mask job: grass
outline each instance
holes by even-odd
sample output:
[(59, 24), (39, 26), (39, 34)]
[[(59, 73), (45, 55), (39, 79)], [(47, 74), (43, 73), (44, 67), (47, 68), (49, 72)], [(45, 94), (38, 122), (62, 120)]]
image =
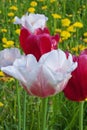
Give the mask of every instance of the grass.
[[(0, 77), (0, 101), (4, 104), (0, 109), (0, 130), (41, 130), (42, 128), (41, 124), (42, 118), (42, 100), (41, 98), (33, 97), (29, 96), (18, 83), (16, 80), (11, 80), (6, 77)], [(84, 35), (87, 31), (87, 1), (85, 0), (55, 0), (52, 4), (51, 2), (53, 1), (49, 0), (45, 0), (41, 2), (40, 0), (36, 0), (37, 4), (37, 6), (33, 7), (35, 9), (35, 13), (42, 13), (46, 15), (49, 19), (47, 23), (47, 25), (49, 28), (52, 35), (53, 35), (57, 32), (61, 35), (61, 32), (65, 30), (66, 32), (68, 27), (78, 21), (79, 22), (83, 24), (83, 27), (75, 27), (75, 32), (68, 32), (70, 33), (70, 37), (69, 38), (63, 37), (61, 37), (61, 40), (58, 46), (64, 50), (67, 50), (74, 54), (78, 54), (79, 52), (85, 48), (87, 48), (87, 41), (84, 42)], [(47, 111), (47, 122), (46, 122), (48, 127), (47, 130), (79, 130), (79, 102), (73, 102), (69, 100), (64, 96), (62, 91), (62, 93), (56, 95), (48, 98)], [(0, 3), (0, 50), (5, 49), (3, 45), (7, 44), (2, 41), (2, 38), (6, 38), (9, 42), (9, 40), (14, 42), (14, 44), (6, 47), (19, 47), (20, 49), (19, 42), (19, 36), (15, 31), (21, 27), (18, 25), (14, 25), (13, 22), (13, 18), (16, 16), (20, 17), (27, 12), (30, 7), (32, 7), (31, 4), (32, 0), (21, 1), (15, 0), (1, 0)], [(87, 102), (85, 102), (84, 105), (84, 114), (83, 116), (84, 122), (83, 126), (84, 130), (87, 130)], [(61, 20), (67, 18), (68, 18), (71, 22), (69, 26), (64, 26), (61, 24)], [(51, 14), (56, 14), (61, 16), (61, 18), (54, 18)], [(14, 6), (18, 8), (15, 10), (9, 8), (14, 5)], [(11, 12), (12, 12), (14, 16), (11, 15), (11, 13), (9, 17), (7, 14)], [(6, 32), (1, 30), (6, 28)], [(19, 117), (18, 113), (20, 113)], [(57, 30), (60, 29), (61, 31)], [(26, 122), (25, 124), (23, 123)]]

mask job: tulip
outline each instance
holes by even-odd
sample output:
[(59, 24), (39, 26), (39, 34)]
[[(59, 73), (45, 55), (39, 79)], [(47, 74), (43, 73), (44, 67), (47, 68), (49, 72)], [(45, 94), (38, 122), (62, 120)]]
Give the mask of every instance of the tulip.
[(33, 54), (36, 58), (38, 61), (41, 56), (42, 55), (54, 49), (57, 49), (58, 47), (59, 35), (56, 34), (55, 36), (50, 36), (50, 35), (47, 28), (44, 28), (44, 30), (38, 29), (36, 33), (37, 34), (31, 34), (27, 29), (23, 28), (22, 27), (20, 34), (20, 45), (25, 54)]
[(72, 76), (67, 85), (65, 89), (64, 88), (64, 93), (67, 98), (74, 101), (82, 101), (86, 99), (87, 97), (87, 50), (84, 50), (84, 52), (83, 50), (79, 56), (74, 56), (73, 60), (77, 62), (78, 63), (78, 67), (72, 72)]
[(21, 56), (21, 57), (16, 59), (11, 66), (1, 67), (1, 70), (5, 73), (9, 75), (14, 77), (19, 80), (19, 81), (26, 91), (31, 95), (32, 95), (36, 96), (45, 98), (43, 97), (51, 96), (62, 91), (65, 87), (68, 81), (71, 77), (71, 72), (77, 67), (77, 63), (75, 62), (73, 62), (71, 54), (69, 54), (68, 58), (67, 58), (65, 53), (61, 50), (60, 49), (56, 50), (52, 50), (52, 51), (45, 54), (40, 57), (39, 61), (37, 61), (34, 55), (30, 54)]
[(1, 51), (0, 52), (0, 68), (3, 67), (10, 65), (12, 65), (16, 58), (20, 58), (21, 56), (20, 51), (16, 48), (12, 48), (10, 49), (5, 49)]
[(34, 14), (30, 13), (29, 16), (27, 12), (24, 16), (21, 17), (23, 18), (18, 18), (16, 15), (14, 24), (21, 24), (22, 26), (23, 27), (27, 29), (28, 29), (29, 32), (34, 33), (36, 29), (37, 30), (39, 28), (41, 28), (43, 30), (45, 28), (46, 24), (46, 22), (48, 19), (45, 15), (41, 14)]

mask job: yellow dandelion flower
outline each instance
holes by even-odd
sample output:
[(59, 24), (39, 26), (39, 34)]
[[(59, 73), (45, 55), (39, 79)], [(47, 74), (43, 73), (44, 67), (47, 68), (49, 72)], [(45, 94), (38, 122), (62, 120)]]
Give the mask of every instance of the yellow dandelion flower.
[(67, 40), (70, 36), (71, 38), (71, 34), (67, 31), (61, 31), (61, 34), (60, 34), (62, 38), (62, 40)]
[(8, 83), (9, 82), (15, 81), (15, 79), (11, 77), (9, 77), (8, 79)]
[(11, 10), (17, 11), (19, 9), (15, 6), (11, 6), (10, 9)]
[(13, 14), (15, 13), (12, 12), (8, 13), (9, 18), (10, 17), (13, 17), (15, 15)]
[(84, 37), (83, 42), (87, 43), (87, 38), (85, 38)]
[(73, 27), (72, 25), (68, 27), (67, 30), (67, 31), (72, 32), (76, 32), (76, 28), (75, 30), (74, 25)]
[(57, 0), (50, 0), (50, 3), (52, 3), (56, 1)]
[(81, 28), (83, 27), (83, 24), (80, 22), (75, 22), (73, 25), (74, 27)]
[(86, 32), (82, 35), (85, 37), (87, 37), (87, 32)]
[(86, 7), (86, 5), (81, 6), (83, 7), (84, 10)]
[(53, 13), (52, 15), (54, 19), (61, 19), (61, 15), (54, 13), (56, 14)]
[(71, 17), (69, 18), (73, 17), (73, 14), (69, 14), (68, 17)]
[(71, 47), (71, 51), (78, 52), (78, 47), (73, 47), (72, 49)]
[(4, 48), (13, 47), (14, 45), (14, 41), (9, 40), (9, 41), (6, 42), (3, 46)]
[(30, 13), (34, 13), (35, 12), (35, 8), (31, 7), (29, 8), (28, 9), (29, 14)]
[(0, 103), (0, 107), (3, 107), (4, 105), (1, 101)]
[(61, 29), (55, 29), (55, 33), (61, 33)]
[(0, 72), (0, 77), (6, 76), (5, 75), (1, 70)]
[(82, 51), (87, 48), (87, 47), (86, 47), (83, 45), (78, 45), (79, 52), (80, 51)]
[(42, 10), (46, 10), (47, 8), (47, 6), (42, 6)]
[(2, 13), (1, 9), (0, 11), (0, 15)]
[(7, 38), (3, 37), (2, 40), (3, 43), (6, 43), (7, 42)]
[(2, 32), (6, 33), (7, 31), (7, 29), (1, 29), (1, 33)]
[(44, 0), (38, 0), (38, 2), (44, 2)]
[(37, 6), (37, 2), (33, 1), (29, 4), (33, 7)]
[(70, 25), (71, 21), (67, 18), (61, 20), (62, 26), (66, 27)]
[(15, 32), (16, 34), (20, 35), (20, 29), (16, 29)]

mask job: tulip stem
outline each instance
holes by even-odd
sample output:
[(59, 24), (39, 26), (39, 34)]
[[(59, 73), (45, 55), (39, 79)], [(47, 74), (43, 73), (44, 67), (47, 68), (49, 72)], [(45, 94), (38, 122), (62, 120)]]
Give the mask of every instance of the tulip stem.
[(83, 111), (84, 101), (82, 101), (81, 103), (80, 101), (79, 108), (79, 130), (83, 130), (83, 115), (84, 109)]
[(17, 100), (18, 104), (18, 130), (21, 130), (21, 109), (20, 96), (19, 84), (17, 80), (17, 85), (16, 83), (17, 87), (16, 85), (17, 89), (17, 99), (18, 101)]
[(26, 91), (24, 91), (24, 105), (23, 118), (23, 130), (26, 130)]
[(48, 98), (43, 98), (42, 101), (42, 130), (46, 130), (46, 120), (47, 112), (47, 108)]

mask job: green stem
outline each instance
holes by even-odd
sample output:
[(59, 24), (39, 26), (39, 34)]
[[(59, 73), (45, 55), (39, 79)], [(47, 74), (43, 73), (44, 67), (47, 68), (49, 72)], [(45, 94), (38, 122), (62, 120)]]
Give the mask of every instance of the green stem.
[(48, 98), (43, 98), (42, 101), (42, 130), (46, 130), (47, 126), (46, 128), (46, 120), (47, 112), (47, 108)]
[(23, 130), (26, 130), (26, 91), (24, 91), (24, 104), (23, 117)]
[(84, 109), (83, 111), (84, 101), (82, 101), (81, 103), (80, 101), (79, 108), (79, 130), (83, 130), (83, 115)]
[(65, 17), (66, 11), (66, 0), (64, 0), (63, 3), (63, 14)]
[(21, 108), (20, 97), (20, 93), (19, 84), (17, 80), (17, 87), (16, 85), (17, 89), (17, 98), (18, 102), (17, 100), (18, 104), (18, 130), (21, 130)]

